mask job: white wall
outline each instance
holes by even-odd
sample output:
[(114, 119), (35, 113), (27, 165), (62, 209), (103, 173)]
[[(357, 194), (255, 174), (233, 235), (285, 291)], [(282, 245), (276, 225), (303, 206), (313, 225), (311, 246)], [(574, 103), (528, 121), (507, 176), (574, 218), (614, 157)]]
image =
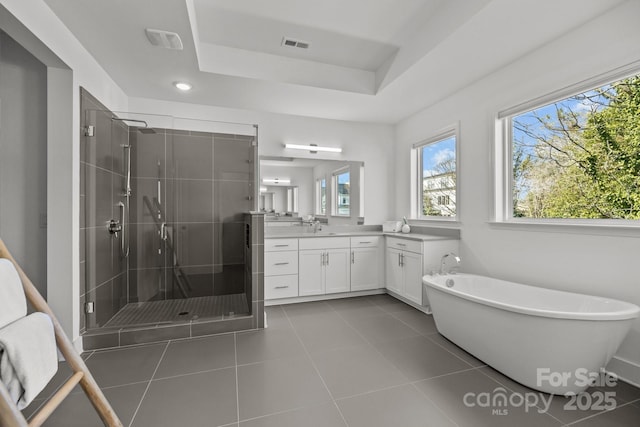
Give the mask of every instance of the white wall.
[[(362, 123), (310, 118), (289, 115), (265, 113), (140, 98), (129, 98), (129, 111), (156, 114), (162, 114), (195, 119), (250, 123), (258, 124), (259, 128), (258, 146), (260, 155), (279, 156), (288, 156), (340, 160), (363, 161), (365, 168), (365, 224), (379, 224), (388, 219), (392, 213), (393, 180), (389, 178), (394, 175), (392, 159), (394, 155), (394, 128), (389, 125)], [(284, 142), (304, 144), (316, 143), (320, 145), (339, 146), (343, 147), (343, 153), (318, 157), (303, 151), (284, 149)]]
[(45, 101), (47, 96), (47, 70), (45, 66), (11, 38), (0, 30), (0, 236), (11, 252), (41, 293), (46, 296), (46, 269), (47, 157), (47, 110)]
[[(540, 286), (611, 297), (640, 304), (640, 233), (636, 231), (627, 234), (597, 235), (582, 231), (574, 232), (535, 228), (509, 228), (490, 224), (494, 198), (492, 156), (495, 114), (499, 111), (640, 59), (640, 26), (636, 25), (640, 12), (640, 2), (628, 1), (612, 11), (577, 29), (429, 108), (399, 123), (397, 127), (396, 187), (408, 189), (411, 183), (409, 155), (411, 144), (427, 138), (441, 128), (460, 121), (460, 147), (459, 194), (462, 243), (460, 247), (463, 270)], [(640, 385), (640, 318), (618, 352), (614, 362), (616, 373)], [(408, 191), (396, 191), (396, 218), (410, 211), (410, 196)]]
[(42, 0), (0, 0), (0, 26), (48, 67), (48, 92), (46, 101), (48, 110), (47, 193), (47, 213), (49, 226), (47, 230), (47, 296), (49, 302), (64, 328), (74, 341), (78, 337), (79, 325), (79, 169), (79, 146), (80, 142), (79, 109), (79, 86), (83, 86), (109, 108), (115, 110), (127, 110), (127, 97)]

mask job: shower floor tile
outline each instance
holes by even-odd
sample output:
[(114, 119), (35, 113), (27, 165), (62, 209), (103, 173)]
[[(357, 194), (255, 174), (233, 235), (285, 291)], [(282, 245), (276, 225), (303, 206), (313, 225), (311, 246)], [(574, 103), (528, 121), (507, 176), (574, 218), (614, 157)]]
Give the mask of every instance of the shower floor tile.
[(209, 319), (222, 318), (222, 316), (249, 314), (249, 309), (245, 293), (235, 294), (215, 296), (198, 297), (183, 299), (177, 299), (136, 303), (129, 303), (124, 307), (109, 320), (105, 327), (124, 327), (134, 325), (148, 325), (181, 322), (205, 318)]

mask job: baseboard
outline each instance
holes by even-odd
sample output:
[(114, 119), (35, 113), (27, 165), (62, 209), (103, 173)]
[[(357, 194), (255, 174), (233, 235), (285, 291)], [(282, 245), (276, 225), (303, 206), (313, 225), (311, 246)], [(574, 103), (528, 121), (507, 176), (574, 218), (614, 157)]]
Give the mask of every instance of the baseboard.
[(281, 305), (305, 302), (309, 302), (327, 300), (345, 298), (382, 294), (386, 293), (386, 291), (383, 287), (379, 289), (360, 291), (331, 294), (327, 294), (312, 296), (295, 297), (267, 300), (263, 301), (265, 306)]
[(640, 365), (634, 362), (615, 356), (614, 356), (606, 367), (606, 371), (611, 372), (616, 374), (618, 378), (637, 387), (640, 387)]

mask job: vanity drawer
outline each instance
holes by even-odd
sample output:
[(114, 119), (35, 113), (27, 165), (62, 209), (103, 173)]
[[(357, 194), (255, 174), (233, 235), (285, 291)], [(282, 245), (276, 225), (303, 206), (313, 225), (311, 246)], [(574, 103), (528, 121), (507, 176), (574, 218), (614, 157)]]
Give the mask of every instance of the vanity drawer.
[(402, 239), (400, 238), (387, 237), (386, 244), (387, 248), (393, 248), (397, 249), (404, 250), (416, 253), (422, 253), (422, 242), (417, 240)]
[(264, 252), (283, 251), (294, 251), (298, 250), (298, 239), (264, 239)]
[(351, 237), (350, 242), (351, 248), (355, 248), (376, 247), (378, 246), (380, 240), (380, 236), (358, 236), (356, 237)]
[(264, 257), (264, 275), (266, 276), (298, 274), (298, 251), (281, 251), (279, 252), (265, 252)]
[(298, 275), (287, 275), (264, 277), (264, 299), (266, 300), (282, 298), (297, 297), (298, 295)]
[(300, 239), (299, 248), (300, 250), (313, 249), (322, 249), (345, 248), (349, 248), (350, 244), (349, 237), (314, 237), (312, 238), (304, 238)]

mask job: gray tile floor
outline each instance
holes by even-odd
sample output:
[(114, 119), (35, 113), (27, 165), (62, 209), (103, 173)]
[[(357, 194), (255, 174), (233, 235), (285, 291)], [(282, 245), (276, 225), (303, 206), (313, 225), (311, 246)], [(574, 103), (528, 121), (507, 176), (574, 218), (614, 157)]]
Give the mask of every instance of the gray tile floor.
[[(564, 408), (570, 401), (562, 397), (554, 397), (547, 411), (535, 406), (513, 405), (502, 409), (502, 414), (493, 414), (492, 408), (465, 406), (464, 397), (466, 393), (493, 393), (497, 388), (510, 396), (521, 396), (532, 391), (510, 380), (458, 348), (437, 333), (432, 318), (386, 295), (272, 307), (267, 308), (269, 329), (88, 353), (83, 357), (126, 427), (172, 426), (189, 427), (207, 426), (268, 427), (394, 426), (442, 426), (640, 426), (640, 389), (621, 383), (607, 391), (615, 393), (616, 409), (583, 411)], [(54, 414), (45, 426), (81, 427), (100, 426), (100, 421), (79, 389)], [(59, 373), (42, 395), (48, 397), (70, 372), (62, 364)], [(44, 400), (38, 399), (24, 413), (31, 414)]]

